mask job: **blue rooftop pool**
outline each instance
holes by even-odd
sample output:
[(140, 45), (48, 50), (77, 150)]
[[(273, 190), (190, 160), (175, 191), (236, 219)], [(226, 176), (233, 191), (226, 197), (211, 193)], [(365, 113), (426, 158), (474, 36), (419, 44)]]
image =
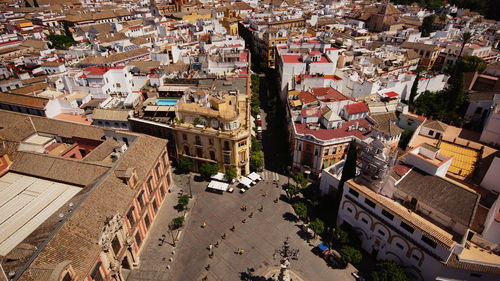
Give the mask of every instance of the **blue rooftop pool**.
[(158, 99), (156, 102), (157, 105), (164, 106), (172, 106), (177, 104), (178, 100), (168, 99)]

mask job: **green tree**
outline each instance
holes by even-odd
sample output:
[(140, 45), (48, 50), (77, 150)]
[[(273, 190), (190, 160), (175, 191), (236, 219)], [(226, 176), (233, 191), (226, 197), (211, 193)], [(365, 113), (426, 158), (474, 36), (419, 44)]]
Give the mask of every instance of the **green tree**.
[(479, 57), (475, 56), (463, 56), (462, 58), (462, 62), (463, 64), (461, 68), (463, 72), (477, 72), (481, 73), (486, 69), (487, 65), (486, 61), (483, 59)]
[(410, 279), (406, 274), (403, 268), (395, 262), (391, 260), (380, 260), (376, 265), (375, 270), (371, 274), (371, 279), (374, 281), (409, 281)]
[(254, 152), (260, 152), (262, 150), (262, 146), (258, 139), (256, 137), (252, 136), (251, 141), (251, 151)]
[(77, 43), (72, 37), (65, 35), (50, 35), (47, 37), (52, 44), (52, 46), (53, 48), (62, 50), (66, 50), (73, 45), (75, 45)]
[(432, 14), (423, 19), (423, 20), (421, 28), (421, 36), (424, 37), (428, 37), (433, 30), (432, 26), (436, 18), (436, 15)]
[(340, 228), (336, 228), (334, 232), (334, 236), (337, 242), (342, 243), (340, 244), (345, 244), (349, 243), (349, 233), (346, 231)]
[(314, 234), (315, 237), (316, 235), (317, 234), (322, 234), (324, 231), (325, 227), (324, 223), (321, 219), (317, 218), (316, 219), (312, 221), (309, 223), (309, 227), (313, 230)]
[(261, 169), (262, 165), (262, 157), (261, 152), (257, 151), (252, 151), (250, 154), (250, 169), (253, 171), (258, 171)]
[(290, 183), (287, 187), (286, 191), (289, 197), (293, 198), (294, 197), (299, 194), (300, 190), (301, 190), (300, 186), (291, 184)]
[(355, 265), (360, 263), (363, 257), (361, 252), (357, 249), (350, 246), (343, 246), (339, 251), (339, 252), (346, 262)]
[(179, 216), (181, 217), (177, 217), (173, 219), (172, 218), (171, 225), (170, 223), (172, 229), (177, 229), (183, 226), (185, 219), (183, 216)]
[(350, 144), (343, 169), (341, 179), (339, 183), (334, 210), (334, 216), (337, 217), (339, 211), (341, 198), (342, 198), (343, 194), (344, 183), (348, 180), (353, 178), (356, 173), (357, 151), (357, 146), (355, 140), (352, 140)]
[(199, 169), (199, 172), (203, 177), (208, 178), (218, 173), (219, 169), (219, 167), (217, 164), (211, 163), (202, 163)]
[(406, 149), (407, 146), (409, 142), (410, 141), (413, 134), (413, 132), (409, 130), (404, 130), (402, 133), (400, 140), (398, 144), (398, 146), (402, 149)]
[(417, 72), (416, 76), (411, 89), (409, 99), (409, 109), (412, 113), (414, 109), (414, 100), (417, 94), (418, 90), (418, 85), (420, 77), (420, 72)]
[(189, 196), (187, 195), (182, 195), (178, 197), (178, 207), (179, 205), (182, 209), (186, 209), (187, 205), (188, 207), (189, 201)]
[(237, 176), (237, 172), (235, 167), (226, 167), (225, 171), (225, 175), (226, 179), (230, 181), (230, 182), (236, 178)]
[(32, 7), (28, 0), (26, 0), (24, 1), (25, 7)]
[(295, 213), (299, 219), (306, 220), (307, 218), (308, 211), (307, 206), (303, 203), (296, 203), (292, 205)]
[(473, 34), (470, 32), (467, 31), (460, 34), (459, 39), (461, 43), (461, 48), (459, 54), (459, 59), (462, 55), (462, 53), (465, 46), (473, 40)]
[(293, 179), (296, 183), (298, 185), (302, 188), (305, 188), (307, 186), (308, 182), (307, 178), (305, 178), (304, 174), (299, 172), (300, 173), (294, 173), (292, 176)]
[(178, 163), (178, 167), (181, 171), (185, 173), (190, 172), (193, 168), (193, 163), (191, 159), (182, 156), (181, 158), (180, 156)]

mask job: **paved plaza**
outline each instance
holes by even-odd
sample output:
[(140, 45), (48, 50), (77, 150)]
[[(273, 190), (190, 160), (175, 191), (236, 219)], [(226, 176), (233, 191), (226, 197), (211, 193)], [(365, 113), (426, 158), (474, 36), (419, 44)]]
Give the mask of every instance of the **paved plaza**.
[[(209, 280), (241, 280), (241, 276), (249, 269), (253, 270), (255, 275), (265, 275), (271, 268), (279, 266), (279, 260), (273, 258), (276, 249), (280, 247), (285, 239), (289, 236), (290, 246), (300, 250), (298, 260), (292, 261), (291, 269), (305, 280), (354, 280), (350, 273), (356, 270), (351, 267), (345, 270), (331, 269), (322, 259), (311, 252), (312, 246), (301, 238), (298, 223), (288, 220), (293, 210), (289, 204), (283, 201), (284, 191), (276, 186), (271, 180), (279, 175), (267, 171), (263, 173), (265, 179), (242, 195), (236, 187), (234, 193), (217, 194), (205, 191), (208, 182), (190, 181), (194, 198), (190, 203), (187, 220), (174, 249), (170, 244), (173, 240), (167, 230), (168, 223), (175, 217), (181, 214), (172, 207), (176, 204), (179, 189), (189, 194), (188, 175), (178, 175), (174, 177), (176, 184), (163, 205), (141, 253), (141, 267), (131, 272), (127, 281), (151, 280), (188, 281), (201, 280), (205, 277)], [(213, 244), (213, 258), (209, 258), (209, 244)], [(280, 183), (285, 183), (287, 179), (280, 175)], [(240, 210), (243, 205), (247, 205), (247, 211)], [(238, 249), (244, 250), (243, 254), (237, 254)], [(226, 233), (226, 239), (221, 239), (222, 233)], [(200, 227), (204, 222), (207, 227)], [(230, 230), (235, 225), (235, 231)]]

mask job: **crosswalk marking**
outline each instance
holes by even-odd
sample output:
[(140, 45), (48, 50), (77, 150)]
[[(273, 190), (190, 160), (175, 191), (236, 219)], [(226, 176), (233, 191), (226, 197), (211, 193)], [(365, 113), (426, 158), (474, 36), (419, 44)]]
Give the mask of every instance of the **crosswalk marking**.
[(279, 179), (279, 175), (275, 172), (268, 171), (264, 171), (261, 173), (262, 175), (263, 180), (274, 181), (276, 180), (277, 182)]

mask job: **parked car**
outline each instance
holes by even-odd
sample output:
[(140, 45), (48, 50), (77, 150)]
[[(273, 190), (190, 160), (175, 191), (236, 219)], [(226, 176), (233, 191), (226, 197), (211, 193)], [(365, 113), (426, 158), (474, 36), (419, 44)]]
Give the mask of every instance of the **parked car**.
[(231, 187), (227, 189), (227, 192), (232, 193), (234, 192), (234, 188)]
[(361, 276), (360, 276), (358, 272), (353, 272), (351, 273), (354, 278), (358, 281), (365, 281), (365, 279)]

